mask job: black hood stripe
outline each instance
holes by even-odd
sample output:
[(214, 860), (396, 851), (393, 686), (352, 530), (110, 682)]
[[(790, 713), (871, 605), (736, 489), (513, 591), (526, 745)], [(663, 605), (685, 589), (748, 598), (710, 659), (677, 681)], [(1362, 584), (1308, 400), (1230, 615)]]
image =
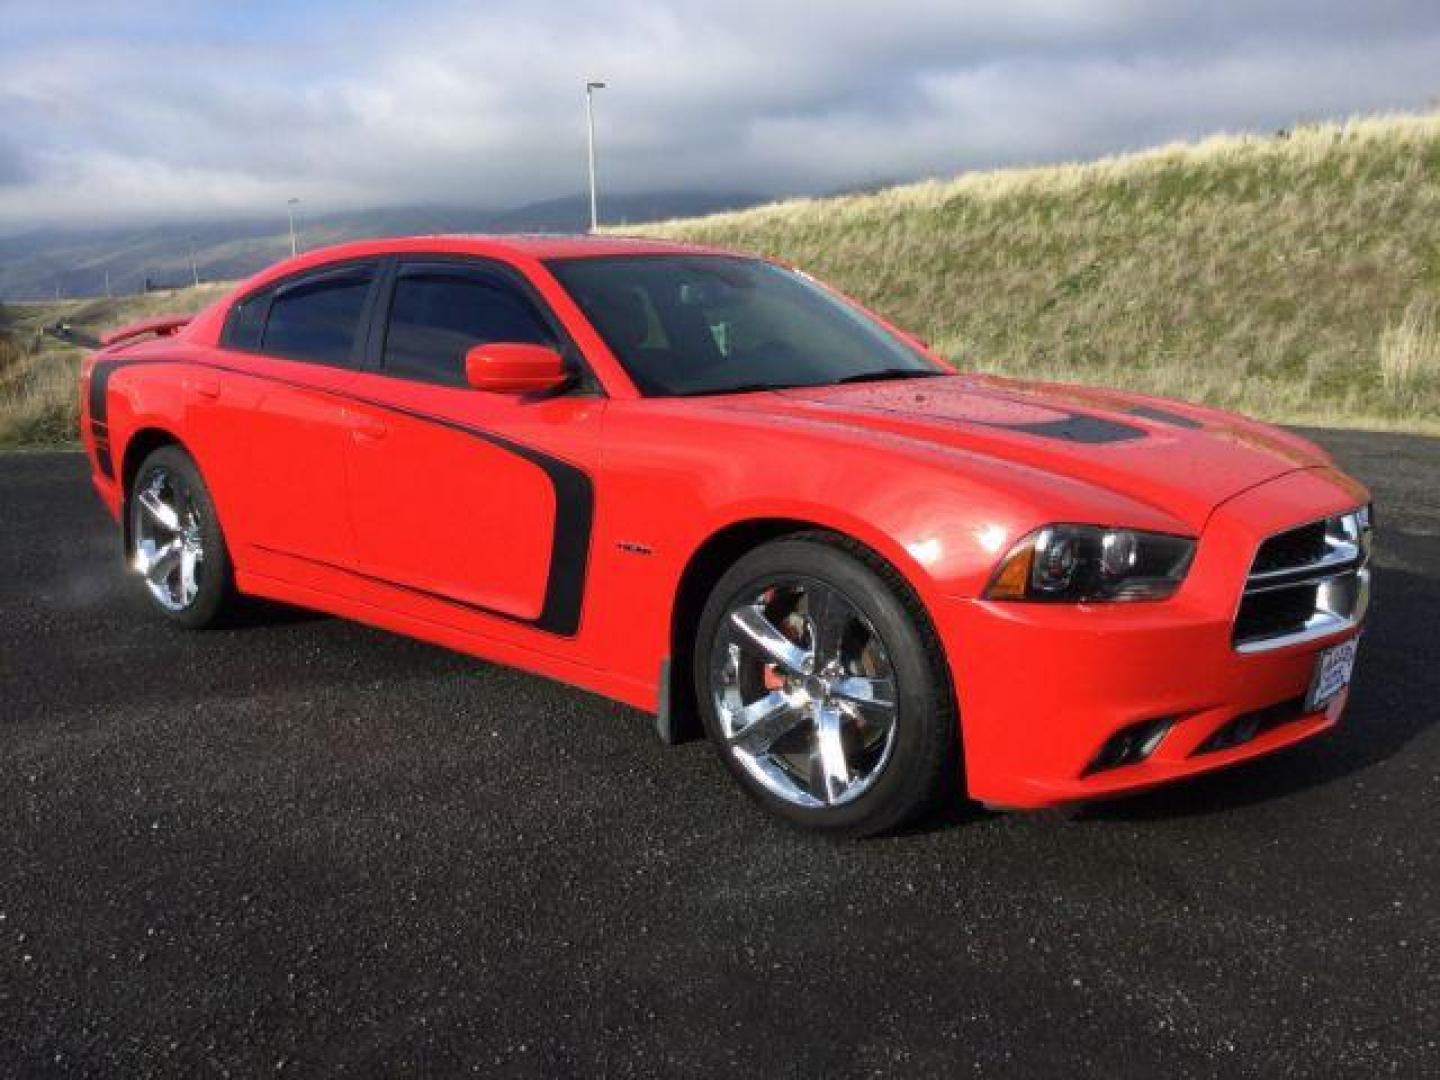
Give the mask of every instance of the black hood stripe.
[(1132, 407), (1128, 414), (1177, 427), (1191, 429), (1201, 429), (1204, 425), (1200, 422), (1188, 417), (1157, 407), (1144, 405)]
[(983, 425), (1043, 437), (1084, 444), (1107, 444), (1146, 438), (1146, 432), (1140, 428), (1085, 414), (1072, 414), (1056, 420), (1027, 423), (1006, 423), (974, 421)]

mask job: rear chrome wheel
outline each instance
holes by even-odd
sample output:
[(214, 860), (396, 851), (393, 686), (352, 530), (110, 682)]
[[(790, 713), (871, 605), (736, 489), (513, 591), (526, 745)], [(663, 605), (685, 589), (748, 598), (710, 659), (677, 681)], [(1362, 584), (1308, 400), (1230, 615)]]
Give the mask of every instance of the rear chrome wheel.
[(707, 731), (723, 762), (748, 794), (777, 815), (803, 827), (851, 835), (882, 833), (919, 816), (952, 788), (958, 772), (958, 733), (948, 672), (926, 609), (898, 571), (867, 549), (834, 533), (808, 532), (772, 541), (745, 554), (716, 581), (700, 617), (693, 652), (694, 690)]
[(233, 592), (229, 555), (208, 489), (194, 461), (176, 444), (155, 449), (136, 469), (127, 496), (131, 567), (142, 577), (147, 594), (161, 614), (192, 629), (212, 625), (226, 614)]
[(143, 485), (133, 495), (138, 508), (134, 537), (134, 568), (142, 575), (151, 594), (160, 605), (170, 612), (180, 612), (196, 603), (205, 569), (205, 549), (201, 521), (189, 486), (181, 474), (157, 465), (146, 474)]
[(799, 807), (836, 806), (852, 801), (869, 789), (887, 766), (895, 745), (897, 704), (894, 671), (883, 642), (858, 608), (840, 590), (816, 579), (777, 581), (729, 606), (711, 658), (713, 703), (722, 733), (735, 760), (770, 793)]

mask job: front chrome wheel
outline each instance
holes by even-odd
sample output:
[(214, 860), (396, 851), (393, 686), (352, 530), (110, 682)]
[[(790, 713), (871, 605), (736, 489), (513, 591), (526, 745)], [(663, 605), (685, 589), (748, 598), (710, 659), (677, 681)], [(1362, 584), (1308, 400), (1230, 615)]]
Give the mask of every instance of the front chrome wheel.
[(725, 611), (710, 657), (711, 694), (725, 749), (762, 788), (790, 805), (806, 808), (839, 806), (857, 799), (874, 785), (892, 758), (896, 740), (898, 704), (894, 669), (883, 641), (859, 608), (838, 589), (819, 580), (797, 577), (767, 583), (761, 591), (739, 599)]
[(203, 524), (194, 493), (185, 477), (175, 470), (158, 465), (146, 472), (134, 496), (138, 508), (134, 523), (134, 567), (143, 577), (152, 596), (169, 612), (181, 612), (191, 607), (199, 595), (205, 572), (205, 548)]

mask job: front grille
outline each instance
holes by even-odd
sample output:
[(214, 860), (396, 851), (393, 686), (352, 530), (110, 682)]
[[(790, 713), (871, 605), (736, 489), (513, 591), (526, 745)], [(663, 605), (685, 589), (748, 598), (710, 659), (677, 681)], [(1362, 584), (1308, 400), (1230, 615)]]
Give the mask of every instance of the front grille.
[(1265, 539), (1255, 555), (1235, 621), (1232, 643), (1242, 652), (1254, 652), (1321, 637), (1354, 626), (1363, 619), (1370, 595), (1371, 508), (1365, 507), (1293, 528)]
[(1292, 632), (1312, 616), (1316, 608), (1318, 584), (1308, 583), (1297, 587), (1247, 595), (1241, 606), (1235, 628), (1236, 642), (1265, 639)]
[(1326, 554), (1326, 522), (1322, 520), (1285, 531), (1269, 538), (1262, 543), (1255, 558), (1251, 573), (1266, 573), (1309, 564), (1320, 560)]

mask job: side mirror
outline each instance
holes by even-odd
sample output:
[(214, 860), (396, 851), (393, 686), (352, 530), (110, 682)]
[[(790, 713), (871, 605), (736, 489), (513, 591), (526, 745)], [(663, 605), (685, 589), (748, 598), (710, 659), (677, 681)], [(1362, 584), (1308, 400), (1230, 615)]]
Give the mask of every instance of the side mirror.
[(516, 394), (552, 390), (564, 384), (570, 376), (562, 356), (552, 348), (533, 344), (497, 342), (474, 346), (465, 353), (465, 369), (467, 382), (473, 388), (490, 392)]

